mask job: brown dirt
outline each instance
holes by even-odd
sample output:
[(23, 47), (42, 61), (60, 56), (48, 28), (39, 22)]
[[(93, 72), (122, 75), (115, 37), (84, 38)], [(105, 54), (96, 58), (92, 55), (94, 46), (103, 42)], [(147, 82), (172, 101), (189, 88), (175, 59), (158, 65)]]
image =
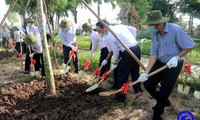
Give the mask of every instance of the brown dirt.
[[(3, 82), (2, 82), (1, 87), (2, 91), (0, 93), (0, 119), (3, 120), (150, 120), (152, 115), (152, 108), (155, 103), (155, 99), (154, 101), (145, 90), (143, 94), (136, 96), (131, 90), (127, 96), (127, 100), (123, 103), (113, 101), (113, 96), (106, 97), (102, 97), (97, 94), (97, 90), (92, 93), (88, 94), (84, 92), (89, 86), (84, 80), (79, 80), (72, 74), (61, 76), (55, 76), (55, 82), (56, 86), (57, 94), (56, 96), (46, 95), (46, 81), (37, 80), (21, 74), (18, 71), (19, 60), (13, 57), (10, 57), (5, 60), (10, 62), (6, 62), (4, 60), (0, 60), (0, 71), (4, 70), (4, 74), (0, 75), (8, 76), (0, 80), (0, 81), (15, 81), (8, 83), (13, 83), (7, 88), (3, 89)], [(193, 97), (191, 94), (188, 96), (181, 95), (174, 91), (170, 98), (173, 103), (173, 107), (169, 107), (165, 109), (165, 113), (163, 115), (164, 120), (172, 120), (176, 119), (178, 112), (186, 109), (191, 111), (197, 115), (200, 113), (200, 101)], [(22, 81), (26, 78), (26, 83), (21, 83), (17, 82), (20, 78)], [(109, 83), (105, 83), (104, 86), (110, 86)], [(5, 53), (0, 52), (0, 56)], [(4, 58), (8, 56), (5, 55)]]

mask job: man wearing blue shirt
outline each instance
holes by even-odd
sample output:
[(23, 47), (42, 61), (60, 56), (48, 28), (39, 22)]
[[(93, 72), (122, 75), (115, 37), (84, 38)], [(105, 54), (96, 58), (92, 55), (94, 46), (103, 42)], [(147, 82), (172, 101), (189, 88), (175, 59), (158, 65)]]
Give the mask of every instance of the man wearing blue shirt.
[[(153, 120), (162, 120), (161, 114), (164, 112), (165, 107), (170, 105), (170, 100), (169, 102), (168, 98), (175, 84), (183, 65), (183, 60), (185, 55), (192, 50), (195, 45), (194, 41), (193, 41), (182, 27), (173, 23), (170, 23), (166, 22), (170, 19), (163, 17), (160, 10), (154, 10), (147, 15), (147, 18), (144, 24), (147, 24), (149, 32), (151, 32), (152, 36), (151, 38), (152, 40), (149, 61), (145, 71), (142, 73), (138, 79), (139, 80), (144, 83), (145, 88), (146, 88), (150, 95), (156, 99), (157, 101), (156, 105), (153, 108), (154, 112), (153, 116)], [(168, 68), (160, 72), (155, 75), (148, 78), (147, 79), (147, 74), (152, 72), (165, 65), (169, 66), (168, 67)], [(159, 82), (161, 83), (160, 91), (156, 91), (156, 87)]]

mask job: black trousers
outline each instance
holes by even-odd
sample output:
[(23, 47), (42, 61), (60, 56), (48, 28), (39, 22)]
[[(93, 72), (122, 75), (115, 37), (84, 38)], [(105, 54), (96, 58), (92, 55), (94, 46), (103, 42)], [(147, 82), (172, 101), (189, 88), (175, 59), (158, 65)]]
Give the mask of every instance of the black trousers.
[(8, 48), (8, 42), (6, 38), (7, 37), (1, 37), (3, 38), (2, 41), (2, 45), (4, 48)]
[[(44, 65), (43, 54), (42, 53), (38, 53), (34, 55), (33, 58), (36, 62), (35, 67), (35, 71), (39, 71), (41, 67), (42, 69), (42, 76), (45, 76), (45, 70)], [(29, 54), (29, 51), (27, 51), (25, 62), (25, 71), (29, 71), (30, 70), (30, 66), (31, 62), (30, 63), (31, 58), (29, 56), (30, 52)], [(31, 52), (33, 52), (32, 49)]]
[[(20, 52), (21, 54), (20, 42), (16, 42), (16, 44), (15, 48), (19, 54)], [(26, 44), (23, 42), (21, 42), (22, 46), (22, 54), (25, 53), (26, 53)]]
[[(65, 47), (67, 46), (63, 45), (63, 52), (64, 58), (64, 62), (66, 65), (69, 59), (69, 54), (72, 49), (69, 47)], [(74, 59), (73, 57), (72, 60), (74, 65), (75, 71), (75, 73), (78, 73), (79, 69), (80, 70), (78, 62), (78, 54), (76, 50), (75, 55), (76, 53), (76, 58)], [(70, 66), (70, 63), (69, 64)]]
[[(100, 57), (99, 66), (101, 66), (102, 61), (107, 58), (107, 56), (109, 52), (107, 48), (108, 47), (105, 47), (101, 49)], [(107, 64), (106, 65), (102, 67), (100, 74), (101, 77), (105, 72), (109, 71), (111, 62), (111, 59), (109, 59)]]
[[(169, 68), (166, 69), (148, 78), (148, 80), (144, 82), (144, 85), (146, 89), (152, 97), (154, 97), (157, 101), (157, 102), (154, 108), (154, 116), (153, 114), (154, 119), (159, 118), (162, 113), (164, 112), (165, 104), (166, 103), (171, 92), (175, 84), (181, 70), (183, 65), (183, 60), (181, 61), (179, 61), (178, 66), (174, 68), (169, 69)], [(158, 59), (150, 71), (150, 74), (153, 71), (157, 70), (158, 68), (162, 67), (167, 64), (160, 62)], [(156, 87), (159, 82), (161, 82), (161, 86), (160, 91), (156, 92)]]
[[(116, 87), (116, 89), (120, 89), (122, 85), (128, 81), (129, 74), (131, 74), (132, 80), (132, 81), (136, 81), (138, 79), (139, 75), (139, 67), (140, 67), (139, 65), (126, 50), (125, 51), (120, 53), (120, 55), (122, 58), (114, 72), (115, 80), (114, 87)], [(137, 45), (135, 46), (130, 48), (130, 49), (136, 56), (140, 61), (141, 55), (141, 51), (139, 46)], [(134, 84), (133, 88), (136, 93), (140, 91), (141, 91), (141, 83), (139, 83), (135, 85)], [(125, 95), (123, 95), (120, 93), (115, 96), (117, 97), (125, 97)]]

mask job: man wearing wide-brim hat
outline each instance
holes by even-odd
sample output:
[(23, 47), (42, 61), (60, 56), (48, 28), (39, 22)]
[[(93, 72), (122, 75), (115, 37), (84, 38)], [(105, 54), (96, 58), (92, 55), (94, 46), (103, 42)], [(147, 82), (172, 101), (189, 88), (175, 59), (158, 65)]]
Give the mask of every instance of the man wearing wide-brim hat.
[(25, 19), (26, 24), (27, 24), (26, 28), (27, 36), (25, 40), (26, 45), (28, 45), (30, 47), (31, 51), (29, 51), (29, 48), (27, 51), (25, 63), (25, 70), (24, 72), (25, 74), (30, 72), (30, 59), (32, 58), (36, 60), (35, 69), (35, 71), (39, 71), (42, 65), (42, 76), (44, 79), (45, 74), (43, 58), (43, 54), (42, 45), (40, 34), (38, 27), (37, 28), (34, 24), (33, 26), (34, 21), (30, 18), (26, 18), (28, 19)]
[[(165, 17), (163, 17), (161, 11), (159, 10), (155, 10), (149, 13), (148, 12), (147, 18), (144, 22), (144, 24), (147, 24), (149, 32), (151, 32), (152, 35), (151, 40), (152, 40), (151, 45), (149, 61), (145, 71), (142, 73), (138, 79), (140, 82), (144, 82), (144, 85), (146, 89), (150, 94), (153, 98), (154, 97), (157, 101), (156, 105), (153, 108), (154, 112), (153, 116), (153, 120), (162, 120), (161, 114), (164, 112), (164, 108), (168, 106), (170, 106), (170, 102), (168, 98), (175, 84), (183, 65), (183, 62), (184, 56), (194, 48), (195, 44), (194, 42), (182, 27), (176, 24), (172, 23), (168, 23), (169, 19)], [(147, 74), (160, 68), (164, 66), (166, 65), (168, 68), (148, 78), (147, 79)], [(156, 91), (156, 87), (159, 82), (161, 83), (160, 91)]]
[(76, 73), (78, 73), (79, 70), (78, 59), (77, 53), (78, 51), (76, 40), (76, 30), (78, 29), (78, 25), (74, 24), (76, 23), (72, 23), (67, 19), (63, 19), (60, 24), (59, 26), (60, 28), (59, 32), (59, 36), (61, 40), (63, 47), (63, 54), (64, 58), (64, 62), (66, 65), (69, 59), (69, 54), (71, 50), (74, 50), (77, 57), (73, 59), (72, 59), (74, 64), (75, 72)]

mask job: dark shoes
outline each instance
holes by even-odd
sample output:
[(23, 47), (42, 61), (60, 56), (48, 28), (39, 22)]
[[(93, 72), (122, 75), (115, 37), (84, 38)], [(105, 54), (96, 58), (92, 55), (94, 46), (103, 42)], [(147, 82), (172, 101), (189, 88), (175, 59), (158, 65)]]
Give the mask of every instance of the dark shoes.
[(121, 94), (117, 94), (114, 99), (115, 101), (120, 102), (124, 102), (126, 100), (126, 96)]
[(29, 71), (21, 71), (21, 73), (28, 74), (31, 72)]
[[(170, 100), (168, 99), (165, 104), (165, 107), (169, 107), (171, 104)], [(155, 106), (151, 108), (154, 110), (155, 108)]]

